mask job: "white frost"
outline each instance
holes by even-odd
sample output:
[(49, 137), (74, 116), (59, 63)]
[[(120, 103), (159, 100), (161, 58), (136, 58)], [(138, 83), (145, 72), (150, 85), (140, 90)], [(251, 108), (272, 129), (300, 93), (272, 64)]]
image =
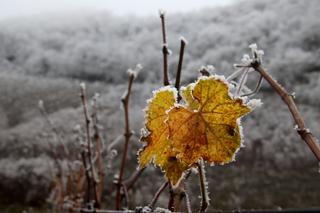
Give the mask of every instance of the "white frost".
[(188, 41), (182, 36), (180, 36), (180, 40), (187, 45), (188, 45)]
[(129, 75), (134, 77), (135, 78), (136, 78), (140, 70), (143, 68), (141, 64), (137, 64), (135, 68), (136, 69), (128, 69), (127, 72)]
[(159, 11), (159, 16), (165, 16), (166, 14), (165, 10), (161, 9), (159, 9), (158, 13)]
[(258, 47), (256, 43), (253, 43), (249, 45), (249, 48), (253, 50), (257, 50)]
[(87, 89), (86, 88), (86, 86), (84, 82), (81, 82), (80, 84), (80, 88), (83, 90)]
[(38, 102), (38, 106), (40, 109), (44, 109), (44, 104), (43, 100), (39, 100)]
[(247, 106), (251, 108), (252, 110), (258, 107), (261, 107), (263, 103), (262, 103), (260, 99), (254, 99), (250, 100), (247, 104)]

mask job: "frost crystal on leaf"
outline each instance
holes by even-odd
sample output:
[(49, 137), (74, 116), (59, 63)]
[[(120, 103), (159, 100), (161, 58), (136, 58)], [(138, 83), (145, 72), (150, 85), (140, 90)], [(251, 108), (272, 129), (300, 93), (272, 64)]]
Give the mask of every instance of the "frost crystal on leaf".
[(263, 103), (262, 103), (260, 99), (254, 99), (250, 100), (247, 104), (251, 109), (255, 109), (256, 108), (262, 106)]
[(207, 65), (207, 68), (209, 72), (213, 72), (215, 69), (216, 68), (212, 65)]

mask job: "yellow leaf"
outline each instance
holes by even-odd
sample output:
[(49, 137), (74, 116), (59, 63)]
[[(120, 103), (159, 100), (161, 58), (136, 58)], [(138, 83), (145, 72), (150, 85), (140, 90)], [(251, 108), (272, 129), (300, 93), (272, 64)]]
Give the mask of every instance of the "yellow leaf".
[(201, 158), (210, 163), (217, 163), (221, 164), (230, 162), (233, 158), (235, 153), (241, 146), (241, 133), (239, 125), (239, 118), (252, 110), (244, 104), (242, 99), (238, 98), (232, 98), (229, 93), (228, 84), (220, 77), (213, 76), (209, 77), (201, 77), (194, 85), (186, 87), (182, 90), (182, 94), (187, 106), (179, 105), (171, 109), (168, 113), (169, 138), (174, 148), (178, 153), (177, 158), (191, 166)]
[(147, 143), (139, 153), (139, 163), (140, 167), (144, 167), (153, 160), (155, 164), (161, 168), (165, 172), (168, 179), (174, 184), (179, 180), (183, 172), (187, 169), (187, 165), (178, 161), (176, 157), (177, 152), (173, 151), (170, 141), (168, 139), (168, 125), (164, 122), (167, 118), (167, 110), (174, 106), (176, 99), (176, 90), (169, 87), (164, 87), (164, 88), (154, 93), (154, 97), (149, 101), (147, 110), (146, 111), (146, 130), (148, 131), (148, 135), (142, 137), (141, 140)]
[(221, 164), (230, 162), (241, 145), (241, 129), (239, 125), (240, 117), (251, 111), (251, 108), (247, 106), (241, 98), (233, 98), (229, 93), (228, 83), (222, 77), (216, 76), (202, 77), (195, 83), (189, 85), (181, 89), (181, 94), (184, 101), (184, 105), (176, 104), (177, 95), (177, 91), (169, 87), (165, 87), (154, 93), (154, 97), (148, 102), (148, 107), (146, 111), (146, 129), (148, 134), (140, 139), (147, 143), (139, 153), (139, 161), (140, 167), (144, 167), (152, 161), (164, 171), (168, 179), (174, 184), (178, 182), (184, 171), (195, 165), (201, 158), (210, 163), (216, 163)]

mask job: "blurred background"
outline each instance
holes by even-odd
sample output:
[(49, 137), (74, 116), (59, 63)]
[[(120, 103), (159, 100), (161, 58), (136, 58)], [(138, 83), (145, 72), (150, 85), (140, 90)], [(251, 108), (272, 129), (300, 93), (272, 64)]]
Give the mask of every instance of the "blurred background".
[[(185, 84), (196, 80), (201, 65), (213, 65), (217, 74), (229, 76), (234, 70), (232, 65), (239, 62), (244, 53), (249, 53), (248, 44), (257, 43), (265, 52), (264, 65), (274, 77), (290, 91), (296, 93), (296, 101), (310, 129), (316, 137), (320, 138), (320, 0), (299, 0), (187, 1), (85, 1), (43, 1), (1, 0), (0, 5), (0, 208), (1, 212), (42, 212), (49, 207), (48, 199), (52, 186), (52, 158), (49, 144), (58, 145), (57, 139), (38, 110), (38, 101), (42, 99), (51, 119), (66, 145), (76, 156), (80, 145), (76, 139), (75, 128), (84, 128), (84, 121), (79, 94), (79, 82), (86, 82), (89, 97), (100, 92), (98, 111), (100, 126), (106, 146), (116, 140), (120, 141), (114, 148), (121, 154), (123, 144), (119, 137), (124, 131), (124, 117), (120, 99), (126, 88), (127, 76), (126, 70), (140, 63), (144, 66), (134, 84), (130, 108), (131, 125), (136, 134), (130, 142), (130, 153), (125, 177), (129, 177), (137, 167), (136, 152), (143, 146), (139, 141), (140, 130), (143, 126), (146, 100), (152, 96), (151, 91), (162, 86), (162, 46), (161, 27), (157, 9), (167, 10), (167, 28), (169, 49), (173, 52), (168, 61), (172, 81), (178, 63), (180, 36), (184, 36), (189, 41), (186, 48), (181, 81)], [(294, 130), (294, 123), (286, 107), (265, 82), (256, 98), (260, 98), (264, 104), (242, 120), (245, 138), (245, 147), (238, 152), (235, 162), (222, 166), (207, 167), (207, 172), (212, 210), (303, 208), (320, 207), (320, 176), (318, 162)], [(146, 169), (130, 194), (130, 207), (147, 205), (164, 179), (160, 169), (151, 166)], [(120, 154), (111, 162), (106, 159), (105, 196), (103, 200), (106, 208), (113, 208), (112, 187), (113, 176), (117, 174)], [(193, 207), (200, 205), (198, 178), (194, 173), (186, 183)], [(158, 206), (167, 207), (168, 191), (160, 197)], [(251, 77), (249, 86), (254, 87), (256, 77)]]

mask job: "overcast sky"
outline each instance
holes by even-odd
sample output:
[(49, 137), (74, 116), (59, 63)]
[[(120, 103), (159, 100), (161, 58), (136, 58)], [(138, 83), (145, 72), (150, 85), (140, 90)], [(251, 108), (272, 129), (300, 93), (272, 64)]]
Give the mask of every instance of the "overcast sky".
[(204, 7), (211, 7), (227, 5), (236, 0), (0, 0), (0, 19), (3, 19), (13, 17), (50, 12), (57, 12), (61, 11), (64, 12), (70, 10), (109, 10), (118, 15), (132, 14), (139, 15), (147, 15), (156, 13), (159, 9), (163, 9), (170, 13), (175, 12), (183, 12), (200, 9)]

